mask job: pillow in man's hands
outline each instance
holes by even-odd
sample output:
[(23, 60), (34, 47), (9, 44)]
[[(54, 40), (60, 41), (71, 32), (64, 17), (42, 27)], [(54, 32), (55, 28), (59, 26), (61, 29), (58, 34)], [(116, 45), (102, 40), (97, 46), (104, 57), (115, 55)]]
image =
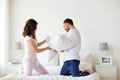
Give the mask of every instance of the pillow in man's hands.
[(48, 36), (46, 40), (47, 43), (49, 47), (50, 47), (58, 51), (69, 49), (73, 47), (74, 45), (74, 44), (73, 40), (69, 38), (67, 34), (62, 34), (64, 35), (57, 34), (59, 35), (52, 36)]

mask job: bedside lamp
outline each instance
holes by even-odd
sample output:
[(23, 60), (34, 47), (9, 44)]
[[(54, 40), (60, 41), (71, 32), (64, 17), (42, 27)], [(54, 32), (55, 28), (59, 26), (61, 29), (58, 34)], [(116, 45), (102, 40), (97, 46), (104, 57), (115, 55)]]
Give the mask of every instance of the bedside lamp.
[(106, 51), (108, 51), (109, 50), (108, 45), (108, 43), (107, 42), (103, 42), (99, 44), (99, 50), (102, 51), (103, 51), (104, 55), (101, 56), (99, 60), (100, 60), (100, 64), (104, 64), (104, 65), (108, 64), (112, 64), (112, 56), (107, 54), (106, 55)]
[(16, 42), (16, 49), (21, 50), (22, 49), (22, 45), (21, 42)]
[(19, 41), (15, 43), (16, 51), (14, 54), (15, 57), (13, 59), (12, 57), (9, 63), (10, 64), (16, 65), (20, 64), (20, 61), (18, 57), (20, 56), (18, 55), (22, 55), (18, 53), (21, 53), (22, 49), (22, 43)]

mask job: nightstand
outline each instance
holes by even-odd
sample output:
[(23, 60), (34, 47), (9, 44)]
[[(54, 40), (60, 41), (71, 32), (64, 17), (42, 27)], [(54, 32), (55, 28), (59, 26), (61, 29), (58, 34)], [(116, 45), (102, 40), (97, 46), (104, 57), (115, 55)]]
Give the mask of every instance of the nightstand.
[(114, 65), (96, 65), (96, 71), (99, 75), (101, 79), (102, 80), (116, 80), (116, 66)]
[(22, 70), (22, 64), (8, 64), (10, 63), (6, 64), (6, 74), (8, 74), (16, 72)]

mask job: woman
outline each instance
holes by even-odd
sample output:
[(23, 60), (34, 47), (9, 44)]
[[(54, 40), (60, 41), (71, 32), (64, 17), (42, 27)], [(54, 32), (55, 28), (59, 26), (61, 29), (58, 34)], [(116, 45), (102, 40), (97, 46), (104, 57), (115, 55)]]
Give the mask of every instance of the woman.
[(48, 47), (42, 48), (37, 48), (42, 45), (47, 41), (45, 40), (41, 41), (43, 42), (37, 43), (37, 42), (35, 33), (37, 28), (37, 22), (33, 19), (29, 19), (26, 23), (25, 27), (24, 28), (23, 34), (24, 38), (25, 53), (23, 60), (23, 67), (24, 75), (26, 76), (30, 76), (34, 75), (33, 70), (35, 73), (35, 75), (44, 74), (48, 74), (47, 70), (41, 65), (37, 59), (36, 54), (40, 52), (42, 52), (46, 50), (50, 50), (52, 49)]

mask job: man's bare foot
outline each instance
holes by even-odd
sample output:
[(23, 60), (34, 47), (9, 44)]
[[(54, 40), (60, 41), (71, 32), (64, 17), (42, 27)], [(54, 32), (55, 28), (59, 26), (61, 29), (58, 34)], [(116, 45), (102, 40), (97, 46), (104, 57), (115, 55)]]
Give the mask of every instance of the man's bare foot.
[(89, 72), (91, 74), (95, 73), (93, 72), (95, 71), (87, 69), (81, 72)]

